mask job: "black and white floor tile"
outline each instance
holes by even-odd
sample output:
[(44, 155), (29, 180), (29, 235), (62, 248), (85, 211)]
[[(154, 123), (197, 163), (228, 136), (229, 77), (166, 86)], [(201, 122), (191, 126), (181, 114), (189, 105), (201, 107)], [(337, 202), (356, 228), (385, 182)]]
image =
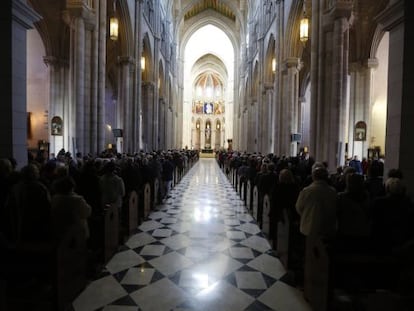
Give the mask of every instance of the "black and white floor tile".
[(300, 291), (281, 281), (286, 272), (252, 217), (248, 213), (241, 201), (226, 177), (218, 167), (214, 159), (201, 159), (171, 192), (171, 198), (157, 208), (150, 216), (148, 220), (140, 225), (136, 234), (132, 236), (115, 256), (110, 260), (100, 278), (92, 282), (77, 298), (73, 303), (74, 311), (102, 310), (106, 311), (169, 310), (256, 310), (307, 311), (311, 310)]

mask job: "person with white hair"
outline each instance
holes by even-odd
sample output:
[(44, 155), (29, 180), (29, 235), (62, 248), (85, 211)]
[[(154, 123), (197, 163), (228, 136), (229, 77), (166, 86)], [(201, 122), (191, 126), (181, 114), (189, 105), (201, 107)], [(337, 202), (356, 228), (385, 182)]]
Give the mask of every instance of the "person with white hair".
[(296, 209), (301, 218), (300, 223), (300, 232), (306, 236), (313, 234), (325, 237), (332, 238), (336, 232), (336, 205), (337, 197), (336, 190), (328, 184), (328, 170), (323, 166), (313, 165), (312, 176), (313, 181), (309, 186), (304, 188), (300, 193), (296, 203)]

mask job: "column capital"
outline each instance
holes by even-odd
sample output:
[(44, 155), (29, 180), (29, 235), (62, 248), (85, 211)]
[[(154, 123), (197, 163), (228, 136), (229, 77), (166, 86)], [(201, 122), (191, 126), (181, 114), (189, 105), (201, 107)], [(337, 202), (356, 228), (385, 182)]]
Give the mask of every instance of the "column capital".
[(141, 83), (142, 87), (146, 88), (150, 90), (154, 90), (155, 88), (155, 83), (151, 81), (144, 81)]
[(48, 55), (43, 57), (43, 61), (48, 67), (50, 66), (55, 67), (66, 66), (70, 63), (67, 60), (59, 58), (56, 57), (51, 55)]
[(135, 59), (133, 57), (129, 56), (118, 56), (118, 59), (117, 60), (119, 65), (135, 65)]
[(80, 0), (66, 0), (66, 8), (63, 12), (63, 20), (67, 23), (73, 18), (83, 18), (88, 29), (93, 29), (95, 26), (95, 10), (91, 7), (89, 5), (86, 1)]
[(353, 4), (354, 0), (331, 0), (331, 6), (332, 12), (335, 18), (345, 18), (349, 19), (351, 16), (353, 8)]
[(368, 68), (374, 68), (374, 69), (378, 67), (379, 63), (379, 62), (377, 58), (368, 58), (366, 63)]
[(265, 82), (263, 86), (264, 90), (264, 92), (266, 92), (270, 90), (273, 90), (273, 82)]
[(305, 96), (301, 96), (298, 98), (298, 102), (301, 103), (307, 102), (306, 101), (306, 97)]
[(294, 57), (289, 57), (285, 59), (283, 63), (287, 69), (291, 68), (295, 68), (299, 70), (302, 68), (300, 58)]
[(375, 58), (369, 58), (365, 60), (354, 61), (356, 62), (349, 63), (349, 71), (351, 72), (355, 72), (368, 69), (373, 69), (377, 68), (379, 64), (377, 59)]

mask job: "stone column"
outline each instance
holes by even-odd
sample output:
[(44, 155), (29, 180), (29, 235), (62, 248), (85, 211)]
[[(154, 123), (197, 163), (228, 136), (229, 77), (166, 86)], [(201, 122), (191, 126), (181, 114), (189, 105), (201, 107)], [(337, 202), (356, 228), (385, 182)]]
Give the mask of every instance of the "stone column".
[[(51, 119), (55, 116), (62, 118), (64, 126), (66, 121), (68, 121), (68, 117), (65, 113), (64, 107), (65, 87), (67, 81), (65, 77), (66, 65), (64, 61), (60, 60), (53, 56), (44, 56), (44, 63), (47, 65), (49, 73), (49, 111), (49, 129), (51, 125)], [(65, 130), (63, 127), (63, 136), (51, 136), (50, 131), (49, 132), (50, 149), (50, 153), (55, 153), (55, 155), (63, 148), (67, 149), (67, 142), (65, 139)], [(65, 140), (66, 142), (66, 147), (65, 144)]]
[(117, 127), (123, 130), (123, 152), (128, 152), (130, 153), (135, 151), (133, 148), (132, 132), (133, 126), (133, 117), (131, 101), (131, 71), (134, 66), (134, 59), (128, 56), (123, 56), (118, 58), (119, 64), (119, 85), (117, 107), (117, 114), (120, 116), (117, 125)]
[(134, 33), (135, 45), (135, 57), (136, 61), (134, 79), (132, 107), (133, 120), (131, 137), (132, 141), (132, 148), (134, 152), (139, 150), (144, 147), (143, 139), (144, 135), (143, 108), (143, 104), (142, 100), (143, 94), (142, 75), (141, 62), (141, 58), (143, 50), (143, 35), (142, 28), (143, 4), (143, 0), (139, 0), (135, 2), (135, 22)]
[(298, 133), (301, 133), (302, 137), (301, 138), (301, 143), (302, 147), (307, 146), (309, 147), (309, 140), (310, 142), (309, 133), (309, 127), (308, 129), (309, 124), (305, 123), (306, 110), (305, 108), (306, 102), (306, 98), (304, 97), (299, 97), (298, 102), (299, 111), (298, 118), (299, 122)]
[[(348, 157), (351, 157), (357, 154), (360, 159), (367, 156), (367, 152), (370, 142), (371, 114), (372, 102), (371, 98), (372, 72), (378, 65), (378, 61), (375, 59), (369, 59), (362, 64), (360, 63), (352, 63), (350, 66), (350, 97), (347, 140), (348, 142)], [(355, 135), (354, 131), (355, 129), (355, 124), (359, 121), (364, 121), (367, 125), (366, 141), (354, 141)]]
[(414, 133), (414, 108), (413, 104), (414, 92), (414, 77), (412, 73), (412, 68), (414, 68), (414, 46), (412, 43), (414, 39), (414, 25), (413, 19), (409, 17), (407, 12), (412, 12), (413, 6), (413, 1), (393, 0), (385, 11), (379, 16), (379, 20), (385, 31), (389, 31), (389, 57), (387, 111), (387, 121), (385, 151), (386, 158), (385, 163), (385, 175), (390, 168), (400, 168), (404, 174), (404, 183), (407, 188), (408, 194), (412, 196), (414, 193), (414, 163), (412, 159), (414, 148), (412, 137), (412, 133)]
[(272, 130), (271, 126), (272, 110), (273, 86), (272, 84), (264, 84), (263, 94), (261, 122), (261, 128), (260, 126), (261, 131), (259, 135), (260, 145), (259, 150), (266, 154), (271, 152)]
[(0, 158), (7, 157), (12, 157), (16, 159), (19, 169), (27, 163), (27, 121), (26, 64), (26, 31), (34, 26), (32, 24), (42, 18), (23, 1), (4, 1), (0, 13), (1, 25), (0, 32), (2, 35), (2, 56), (0, 59), (0, 79), (1, 77), (0, 89), (2, 96), (2, 102), (0, 106)]
[[(280, 66), (278, 65), (276, 70), (275, 77), (274, 107), (273, 118), (273, 137), (272, 139), (274, 148), (273, 152), (278, 155), (280, 155), (283, 153), (282, 148), (282, 130), (281, 126), (284, 122), (282, 115), (282, 95), (283, 83), (282, 70), (279, 70)], [(283, 59), (284, 39), (284, 20), (285, 8), (284, 1), (277, 1), (277, 16), (278, 24), (277, 26), (278, 32), (275, 38), (276, 51), (278, 51), (276, 54), (276, 60), (277, 64), (282, 64)]]
[(205, 149), (205, 142), (206, 144), (205, 135), (205, 122), (200, 122), (200, 149)]
[(93, 48), (94, 44), (93, 39), (93, 34), (95, 26), (95, 16), (92, 18), (85, 18), (85, 46), (84, 55), (85, 59), (84, 88), (84, 125), (83, 132), (84, 142), (84, 146), (83, 150), (81, 150), (83, 154), (89, 153), (91, 151), (92, 139), (91, 130), (93, 126), (90, 121), (93, 112), (91, 111), (92, 105), (92, 97), (94, 94), (93, 86), (94, 82), (92, 79), (93, 73), (93, 69), (91, 64), (94, 54)]
[(154, 128), (152, 122), (154, 118), (154, 93), (155, 85), (151, 82), (146, 82), (142, 84), (142, 105), (143, 123), (143, 127), (144, 149), (147, 151), (152, 151), (154, 147), (153, 136), (154, 138)]
[(249, 116), (249, 110), (247, 104), (246, 104), (243, 109), (242, 112), (241, 133), (241, 138), (243, 149), (243, 151), (245, 151), (249, 150), (248, 143), (249, 145), (249, 132), (248, 128)]
[(353, 0), (337, 0), (330, 3), (330, 10), (322, 11), (321, 1), (312, 1), (312, 12), (318, 12), (312, 19), (312, 60), (311, 77), (312, 81), (311, 104), (311, 155), (315, 155), (316, 161), (328, 161), (329, 169), (333, 170), (342, 161), (345, 147), (345, 135), (344, 131), (346, 118), (348, 56), (349, 44), (349, 25), (348, 21), (351, 15)]
[(287, 69), (287, 79), (284, 91), (286, 94), (284, 104), (285, 102), (284, 112), (283, 117), (284, 115), (283, 132), (283, 140), (282, 138), (284, 154), (292, 156), (296, 156), (297, 152), (297, 143), (291, 141), (291, 134), (298, 133), (299, 114), (298, 107), (299, 79), (300, 59), (295, 57), (290, 57), (285, 60), (285, 62)]
[[(165, 150), (166, 148), (166, 131), (169, 129), (166, 129), (166, 122), (167, 118), (166, 111), (167, 111), (166, 106), (167, 106), (165, 101), (164, 98), (159, 98), (159, 119), (158, 117), (159, 122), (159, 126), (158, 139), (159, 139), (158, 144), (158, 149)], [(191, 147), (190, 145), (189, 148)]]
[(247, 143), (247, 150), (250, 152), (254, 152), (258, 151), (257, 147), (257, 143), (258, 123), (259, 123), (258, 114), (257, 102), (253, 101), (250, 103), (248, 103), (249, 108), (248, 109), (248, 123), (244, 125), (248, 126), (247, 127), (248, 136)]
[(84, 21), (82, 16), (77, 16), (74, 21), (74, 31), (75, 33), (73, 50), (74, 54), (74, 69), (73, 92), (75, 103), (75, 122), (76, 126), (75, 135), (76, 146), (74, 146), (74, 152), (84, 152), (85, 148), (84, 141), (84, 95), (85, 53), (85, 26)]
[(106, 129), (105, 122), (105, 97), (106, 75), (106, 52), (107, 30), (107, 1), (99, 1), (99, 17), (98, 50), (98, 86), (97, 93), (98, 97), (97, 108), (97, 146), (98, 152), (102, 151), (105, 147), (105, 133)]
[(322, 36), (321, 29), (321, 17), (320, 0), (311, 1), (312, 6), (311, 41), (311, 85), (310, 116), (310, 143), (309, 150), (310, 154), (316, 158), (319, 154), (318, 147), (321, 143), (322, 138), (319, 135), (321, 131), (321, 113), (322, 113), (319, 101), (320, 96), (320, 85), (319, 80), (320, 66), (320, 45), (319, 41), (321, 40), (320, 36)]
[(94, 55), (92, 51), (93, 42), (93, 31), (96, 25), (95, 12), (87, 5), (83, 1), (67, 0), (66, 5), (67, 10), (63, 11), (63, 19), (71, 29), (70, 50), (70, 57), (69, 61), (70, 75), (69, 107), (67, 108), (69, 117), (65, 124), (68, 124), (68, 130), (64, 133), (68, 140), (68, 150), (73, 153), (77, 152), (88, 153), (91, 149), (93, 134), (91, 130), (93, 126), (90, 121), (93, 114), (91, 110), (93, 106), (94, 85), (91, 80), (95, 78), (94, 71), (94, 67), (91, 67), (91, 60)]
[(100, 30), (103, 26), (100, 22), (100, 12), (101, 14), (100, 6), (102, 1), (95, 0), (95, 22), (96, 26), (92, 32), (92, 40), (91, 61), (90, 59), (91, 67), (91, 86), (90, 93), (91, 91), (90, 108), (91, 113), (90, 120), (90, 151), (92, 155), (96, 155), (98, 151), (98, 129), (97, 125), (98, 111), (98, 93), (99, 77), (98, 73), (99, 61), (99, 48)]

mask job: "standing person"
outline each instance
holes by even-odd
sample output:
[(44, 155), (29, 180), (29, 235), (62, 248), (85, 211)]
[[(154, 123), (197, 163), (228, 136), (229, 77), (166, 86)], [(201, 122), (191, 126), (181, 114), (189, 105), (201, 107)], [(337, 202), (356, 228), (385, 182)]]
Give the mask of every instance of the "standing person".
[(51, 204), (52, 208), (52, 214), (54, 227), (55, 237), (58, 241), (62, 237), (66, 230), (72, 225), (76, 223), (81, 224), (85, 231), (85, 237), (89, 239), (89, 228), (87, 220), (91, 214), (91, 207), (82, 196), (77, 194), (74, 192), (75, 186), (74, 180), (68, 175), (57, 180), (54, 184), (55, 193), (52, 198)]
[(354, 155), (353, 159), (349, 162), (349, 166), (355, 169), (356, 173), (362, 175), (363, 175), (363, 171), (361, 161), (359, 160), (357, 155)]
[(50, 243), (51, 229), (50, 215), (51, 211), (50, 200), (50, 194), (47, 188), (39, 180), (40, 176), (38, 167), (32, 163), (22, 168), (21, 173), (21, 180), (12, 187), (6, 205), (7, 215), (10, 215), (10, 230), (8, 234), (9, 239), (17, 244), (37, 244)]
[(172, 185), (173, 176), (174, 168), (175, 168), (170, 155), (167, 155), (164, 160), (162, 164), (162, 178), (164, 185), (164, 198), (166, 199), (170, 198), (169, 193), (171, 189)]
[[(315, 255), (315, 247), (318, 248), (321, 242), (324, 244), (334, 239), (336, 232), (336, 207), (337, 197), (336, 190), (328, 184), (328, 172), (326, 168), (315, 163), (312, 170), (312, 178), (313, 182), (302, 190), (299, 195), (296, 205), (296, 209), (300, 216), (300, 231), (306, 238), (305, 245), (304, 282), (304, 295), (308, 300), (312, 294), (313, 286), (316, 278), (321, 276), (321, 272), (324, 278), (320, 281), (328, 283), (327, 274), (322, 273), (322, 269), (318, 269), (318, 256)], [(324, 252), (321, 248), (319, 251)]]
[(300, 193), (296, 205), (296, 209), (301, 218), (300, 223), (300, 232), (306, 236), (313, 234), (324, 237), (331, 238), (335, 235), (336, 229), (336, 201), (337, 199), (336, 190), (328, 184), (328, 173), (327, 169), (321, 166), (317, 166), (312, 172), (312, 177), (313, 181), (309, 186), (304, 188)]
[(119, 212), (121, 212), (122, 204), (122, 200), (125, 195), (125, 187), (122, 178), (116, 175), (116, 168), (115, 163), (111, 161), (106, 164), (103, 169), (103, 174), (100, 179), (99, 183), (102, 200), (101, 198), (101, 204), (105, 205), (109, 204), (113, 205), (117, 207)]
[(371, 234), (371, 223), (369, 218), (370, 202), (369, 195), (363, 186), (364, 180), (363, 176), (355, 173), (347, 174), (346, 181), (346, 187), (345, 191), (338, 194), (337, 211), (338, 229), (335, 243), (336, 245), (336, 250), (353, 251), (362, 251), (366, 249), (369, 244), (369, 238)]

